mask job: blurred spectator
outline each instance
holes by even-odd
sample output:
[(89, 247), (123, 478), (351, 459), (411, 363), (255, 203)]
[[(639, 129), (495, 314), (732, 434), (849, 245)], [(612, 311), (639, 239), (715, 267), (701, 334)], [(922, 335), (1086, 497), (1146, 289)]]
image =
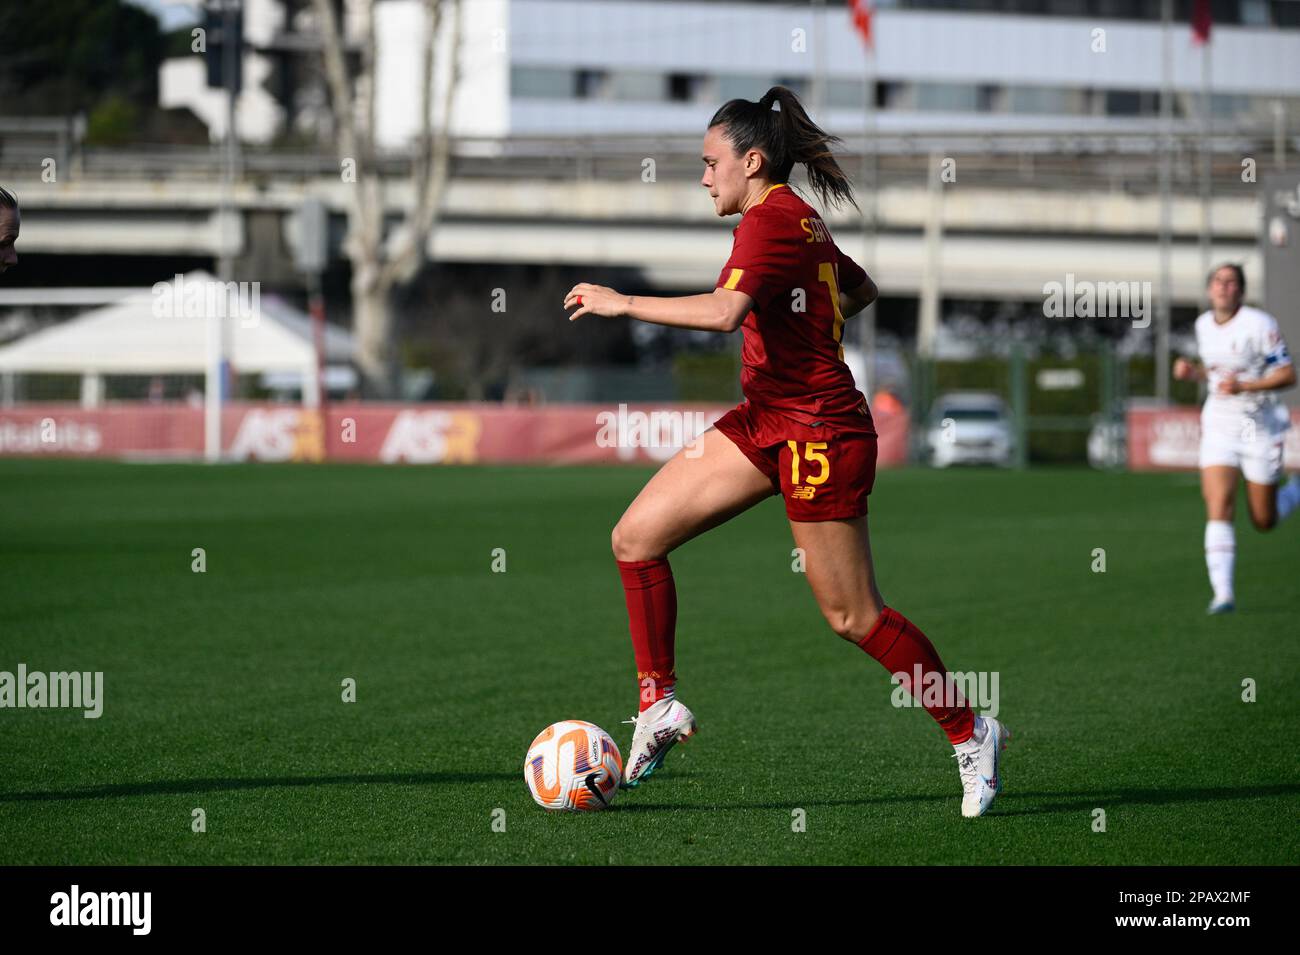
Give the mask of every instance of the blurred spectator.
[(870, 403), (870, 407), (874, 410), (890, 414), (900, 414), (904, 412), (904, 405), (894, 393), (890, 390), (890, 386), (886, 385), (877, 390)]

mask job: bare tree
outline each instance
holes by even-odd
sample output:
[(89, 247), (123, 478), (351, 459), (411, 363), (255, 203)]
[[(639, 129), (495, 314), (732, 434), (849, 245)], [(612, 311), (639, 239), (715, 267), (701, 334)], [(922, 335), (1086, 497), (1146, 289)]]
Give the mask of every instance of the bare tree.
[(462, 387), (468, 400), (485, 400), (525, 368), (535, 366), (615, 364), (636, 357), (629, 322), (599, 322), (583, 327), (564, 321), (563, 295), (578, 281), (587, 280), (638, 293), (645, 287), (644, 279), (632, 270), (591, 268), (582, 269), (505, 263), (477, 264), (443, 262), (425, 271), (396, 297), (407, 332), (403, 343), (436, 366), (444, 393), (456, 394)]
[(355, 163), (356, 188), (351, 191), (345, 251), (351, 262), (354, 329), (358, 344), (358, 363), (371, 391), (388, 398), (396, 392), (396, 361), (392, 293), (395, 287), (409, 283), (423, 265), (448, 179), (452, 101), (460, 76), (461, 0), (451, 0), (450, 68), (445, 86), (441, 129), (433, 130), (434, 52), (447, 0), (423, 0), (425, 30), (421, 45), (420, 126), (409, 177), (411, 197), (400, 225), (385, 235), (385, 184), (378, 169), (375, 136), (376, 0), (356, 0), (364, 26), (358, 71), (353, 76), (347, 64), (344, 39), (333, 0), (313, 0), (321, 38), (325, 70), (330, 90), (340, 161)]

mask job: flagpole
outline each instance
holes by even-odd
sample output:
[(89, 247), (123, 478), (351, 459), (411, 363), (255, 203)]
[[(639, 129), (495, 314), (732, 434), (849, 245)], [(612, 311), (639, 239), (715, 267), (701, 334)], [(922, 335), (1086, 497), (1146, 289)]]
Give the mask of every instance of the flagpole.
[(1159, 175), (1160, 213), (1159, 258), (1160, 297), (1157, 315), (1155, 353), (1155, 389), (1157, 401), (1167, 404), (1170, 394), (1170, 342), (1172, 286), (1171, 271), (1172, 213), (1171, 200), (1172, 158), (1170, 154), (1172, 131), (1172, 71), (1171, 28), (1173, 0), (1162, 0), (1161, 13), (1162, 81), (1160, 99)]
[(1207, 275), (1210, 268), (1212, 232), (1212, 96), (1210, 36), (1207, 32), (1203, 40), (1202, 77), (1203, 127), (1202, 131), (1200, 188), (1201, 208), (1201, 230), (1199, 240), (1201, 275)]
[[(874, 279), (876, 272), (876, 249), (878, 173), (878, 156), (874, 137), (875, 113), (874, 103), (875, 85), (873, 48), (866, 49), (864, 77), (863, 184), (863, 269)], [(877, 390), (876, 373), (876, 307), (874, 302), (865, 309), (862, 328), (864, 359), (868, 389)]]
[[(875, 79), (871, 0), (849, 0), (848, 7), (854, 27), (862, 38), (864, 46), (862, 150), (860, 158), (859, 192), (862, 227), (862, 246), (861, 267), (874, 279), (876, 268), (876, 247), (875, 232), (877, 228), (878, 154), (873, 134), (875, 125)], [(876, 320), (875, 303), (871, 303), (860, 315), (860, 342), (863, 356), (865, 381), (864, 388), (868, 398), (876, 388), (875, 374), (876, 360)]]
[(822, 114), (826, 104), (826, 56), (825, 49), (826, 25), (824, 21), (825, 11), (825, 0), (812, 0), (812, 18), (814, 61), (811, 96), (812, 112), (818, 123), (824, 125), (826, 121)]

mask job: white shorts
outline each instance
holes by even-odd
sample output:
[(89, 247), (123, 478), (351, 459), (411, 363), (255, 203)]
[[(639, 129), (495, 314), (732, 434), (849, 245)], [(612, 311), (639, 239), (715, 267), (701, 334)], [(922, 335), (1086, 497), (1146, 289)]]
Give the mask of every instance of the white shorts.
[(1202, 412), (1199, 457), (1199, 467), (1226, 466), (1239, 469), (1247, 482), (1265, 485), (1278, 484), (1283, 474), (1283, 451), (1286, 431), (1289, 427), (1289, 416), (1285, 406), (1279, 405), (1264, 408), (1255, 413), (1227, 413), (1207, 406)]

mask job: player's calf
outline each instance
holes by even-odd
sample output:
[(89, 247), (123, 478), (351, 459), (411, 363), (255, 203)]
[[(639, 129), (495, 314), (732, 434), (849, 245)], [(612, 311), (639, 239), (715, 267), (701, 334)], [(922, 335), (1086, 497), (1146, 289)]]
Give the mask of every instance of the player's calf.
[(1275, 496), (1276, 524), (1284, 520), (1300, 506), (1300, 475), (1292, 475), (1289, 480), (1278, 488)]
[(1278, 522), (1277, 514), (1274, 512), (1268, 512), (1261, 514), (1252, 512), (1250, 516), (1251, 522), (1255, 529), (1262, 532), (1266, 532), (1277, 526)]

